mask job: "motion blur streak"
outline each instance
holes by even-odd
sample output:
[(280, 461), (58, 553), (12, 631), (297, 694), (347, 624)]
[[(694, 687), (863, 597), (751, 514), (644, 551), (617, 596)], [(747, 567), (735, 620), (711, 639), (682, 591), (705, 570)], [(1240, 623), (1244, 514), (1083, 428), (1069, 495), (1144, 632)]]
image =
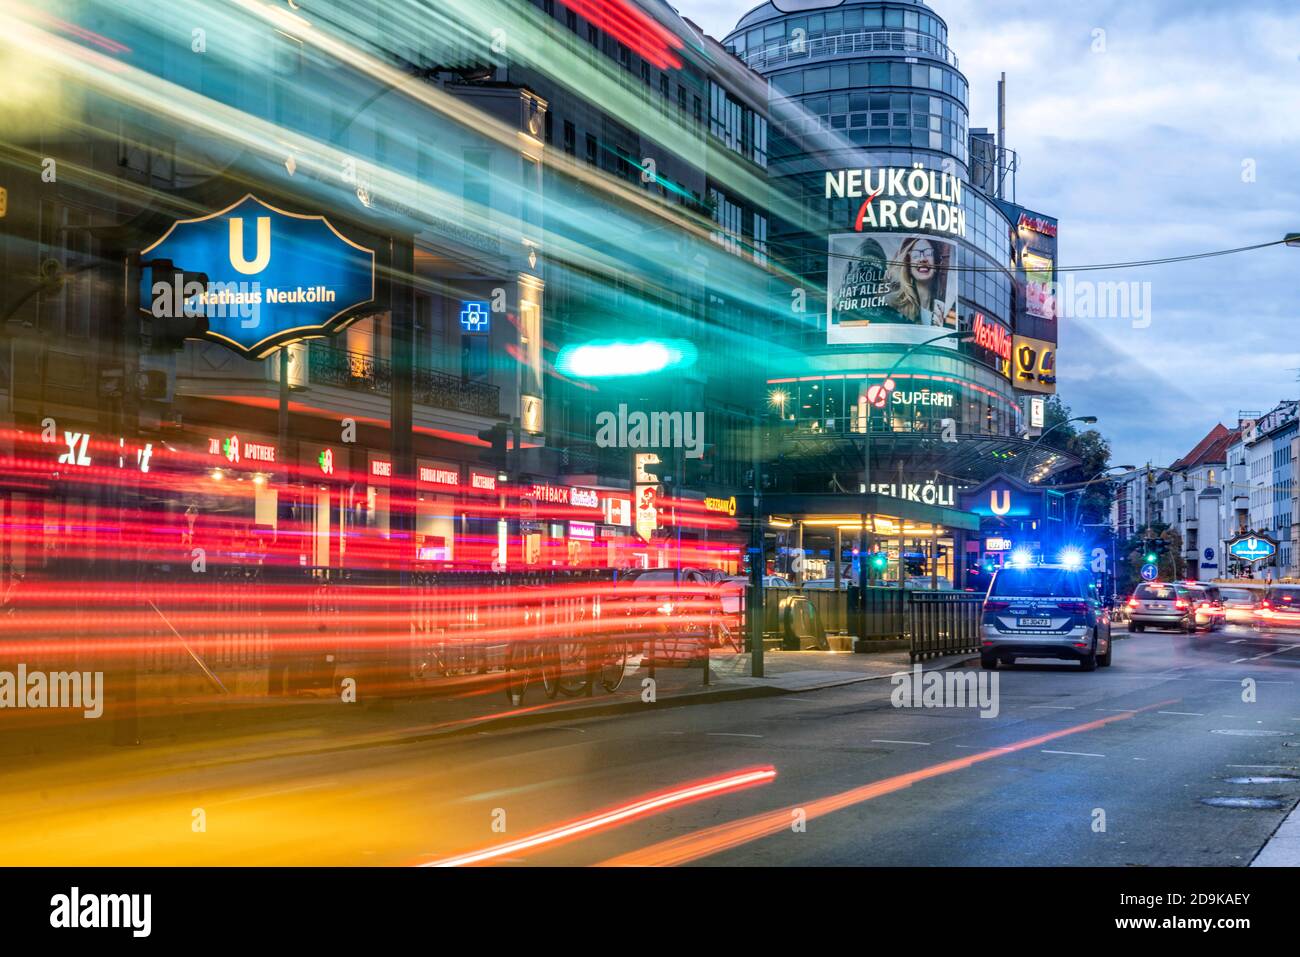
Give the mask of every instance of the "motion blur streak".
[(778, 775), (774, 767), (765, 766), (699, 782), (649, 796), (621, 806), (491, 848), (420, 865), (427, 867), (447, 867), (473, 865), (554, 845), (610, 827), (619, 825), (674, 807), (737, 790), (771, 782)]
[(672, 866), (691, 862), (789, 829), (795, 813), (803, 810), (807, 821), (909, 787), (916, 783), (967, 768), (993, 758), (1034, 747), (1067, 736), (1096, 729), (1177, 702), (1173, 699), (1041, 735), (892, 777), (836, 794), (742, 819), (615, 857), (604, 862), (602, 866)]

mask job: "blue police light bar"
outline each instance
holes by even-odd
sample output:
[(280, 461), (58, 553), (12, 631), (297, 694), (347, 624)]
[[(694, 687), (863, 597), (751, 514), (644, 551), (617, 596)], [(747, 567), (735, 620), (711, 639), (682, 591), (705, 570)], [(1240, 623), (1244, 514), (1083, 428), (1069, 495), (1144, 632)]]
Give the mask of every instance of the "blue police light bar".
[(1082, 552), (1076, 548), (1070, 547), (1062, 550), (1059, 554), (1058, 559), (1059, 563), (1068, 569), (1073, 570), (1082, 569), (1084, 562), (1084, 557)]
[(578, 378), (599, 378), (647, 375), (693, 365), (698, 355), (696, 347), (684, 339), (650, 339), (634, 341), (603, 340), (562, 347), (557, 356), (555, 366), (560, 373)]
[(1029, 549), (1020, 548), (1012, 552), (1008, 565), (1015, 567), (1024, 567), (1033, 564), (1034, 555)]

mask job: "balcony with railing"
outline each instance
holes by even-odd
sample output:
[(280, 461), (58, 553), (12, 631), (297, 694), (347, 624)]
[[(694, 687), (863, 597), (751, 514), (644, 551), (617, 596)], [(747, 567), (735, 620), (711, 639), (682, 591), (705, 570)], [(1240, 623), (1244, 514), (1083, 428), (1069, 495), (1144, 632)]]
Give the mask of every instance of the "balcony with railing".
[(933, 36), (913, 31), (873, 31), (819, 36), (764, 46), (739, 55), (750, 68), (757, 70), (840, 56), (901, 52), (910, 54), (921, 53), (940, 59), (955, 69), (959, 68), (957, 56), (942, 42)]
[[(312, 343), (309, 347), (308, 379), (311, 383), (386, 396), (391, 393), (392, 375), (390, 360)], [(488, 383), (466, 381), (457, 376), (433, 370), (417, 368), (414, 373), (414, 400), (416, 404), (489, 416), (498, 416), (500, 409), (499, 387)]]

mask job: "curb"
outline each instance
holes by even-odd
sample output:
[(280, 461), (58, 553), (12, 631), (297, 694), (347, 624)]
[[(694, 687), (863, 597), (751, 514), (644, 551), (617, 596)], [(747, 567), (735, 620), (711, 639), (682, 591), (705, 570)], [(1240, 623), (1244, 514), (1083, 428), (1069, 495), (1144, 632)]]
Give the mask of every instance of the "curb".
[[(795, 688), (776, 685), (745, 685), (712, 691), (692, 691), (662, 697), (650, 705), (639, 699), (564, 707), (531, 713), (504, 715), (479, 719), (467, 719), (457, 727), (420, 732), (392, 737), (392, 743), (414, 743), (455, 738), (471, 733), (541, 725), (566, 720), (640, 713), (653, 709), (684, 707), (701, 704), (773, 697), (789, 694), (799, 694), (889, 678), (895, 671), (886, 674), (866, 675), (848, 677), (840, 674), (823, 682)], [(942, 670), (963, 666), (976, 659), (966, 657), (939, 667), (926, 667), (922, 661), (923, 671)], [(322, 751), (350, 749), (352, 745), (341, 745), (337, 748), (323, 748)], [(748, 679), (758, 681), (777, 679)], [(911, 670), (910, 664), (903, 670)]]

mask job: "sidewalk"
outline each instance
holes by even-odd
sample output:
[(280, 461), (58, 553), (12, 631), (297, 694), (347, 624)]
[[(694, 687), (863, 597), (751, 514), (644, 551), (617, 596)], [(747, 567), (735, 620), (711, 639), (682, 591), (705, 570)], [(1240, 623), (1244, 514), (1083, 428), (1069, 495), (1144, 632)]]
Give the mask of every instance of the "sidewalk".
[[(704, 686), (702, 668), (658, 668), (651, 686), (648, 670), (632, 659), (620, 690), (610, 695), (597, 685), (590, 697), (546, 699), (539, 682), (530, 683), (520, 707), (511, 707), (504, 689), (502, 672), (430, 688), (431, 694), (392, 700), (344, 703), (336, 698), (205, 696), (156, 699), (158, 707), (140, 717), (140, 746), (133, 747), (112, 744), (113, 723), (106, 712), (102, 720), (69, 722), (21, 729), (6, 723), (0, 736), (0, 756), (21, 754), (26, 761), (81, 757), (94, 753), (135, 754), (142, 764), (182, 761), (190, 766), (359, 749), (450, 738), (603, 715), (635, 714), (653, 709), (807, 692), (884, 678), (912, 667), (907, 652), (873, 653), (767, 651), (764, 678), (751, 678), (749, 654), (712, 657), (709, 685)], [(969, 654), (935, 658), (922, 663), (925, 670), (950, 668), (972, 660)]]

